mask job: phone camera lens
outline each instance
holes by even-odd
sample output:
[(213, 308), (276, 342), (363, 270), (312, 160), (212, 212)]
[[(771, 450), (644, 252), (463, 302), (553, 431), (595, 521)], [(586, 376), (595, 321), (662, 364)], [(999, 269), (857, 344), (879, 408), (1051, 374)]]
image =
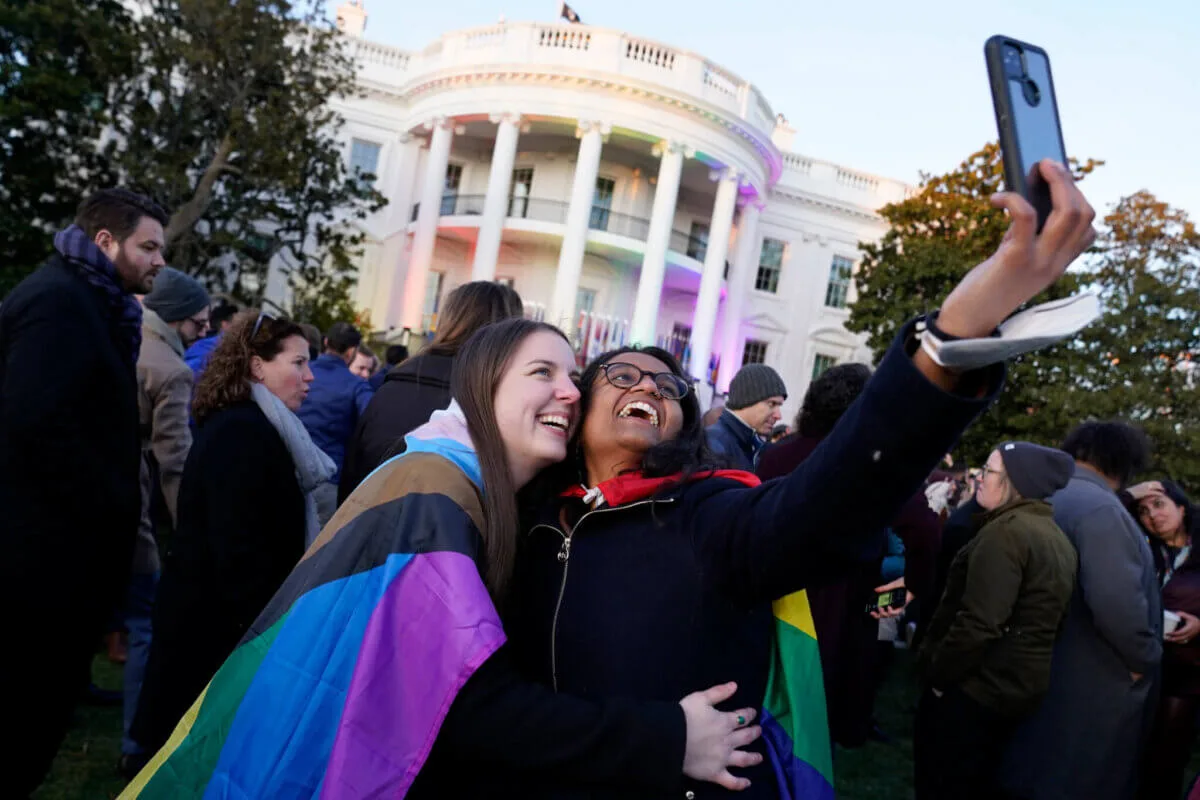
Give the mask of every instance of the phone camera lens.
[(1041, 94), (1039, 87), (1033, 79), (1026, 77), (1022, 82), (1022, 92), (1025, 99), (1029, 105), (1035, 107), (1040, 104)]

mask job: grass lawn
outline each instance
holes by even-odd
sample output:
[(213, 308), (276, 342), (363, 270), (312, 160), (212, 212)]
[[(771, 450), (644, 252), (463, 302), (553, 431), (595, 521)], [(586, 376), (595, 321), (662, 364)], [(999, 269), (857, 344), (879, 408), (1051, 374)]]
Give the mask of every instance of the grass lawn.
[[(857, 750), (837, 749), (834, 760), (838, 797), (842, 800), (904, 800), (912, 797), (912, 721), (917, 692), (909, 653), (897, 652), (894, 666), (878, 699), (876, 714), (881, 726), (895, 740), (890, 744), (871, 743)], [(121, 737), (121, 709), (80, 707), (73, 727), (55, 761), (48, 780), (34, 797), (38, 800), (97, 800), (116, 797), (125, 784), (115, 772)], [(93, 671), (95, 683), (104, 688), (120, 689), (121, 670), (101, 657), (96, 660)], [(1194, 748), (1188, 775), (1200, 773), (1200, 748)]]
[[(105, 708), (82, 705), (77, 709), (75, 723), (60, 749), (47, 780), (33, 797), (37, 800), (100, 800), (104, 798), (115, 798), (124, 787), (125, 782), (116, 772), (120, 749), (122, 730), (122, 711), (120, 707)], [(100, 688), (121, 690), (122, 670), (103, 657), (98, 657), (93, 664), (93, 680)]]

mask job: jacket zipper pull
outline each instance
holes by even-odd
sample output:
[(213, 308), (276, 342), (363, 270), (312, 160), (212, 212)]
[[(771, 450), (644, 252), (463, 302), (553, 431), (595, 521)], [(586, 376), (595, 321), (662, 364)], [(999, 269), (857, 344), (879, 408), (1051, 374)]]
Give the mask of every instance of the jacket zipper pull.
[(564, 537), (563, 543), (557, 555), (557, 558), (559, 562), (565, 565), (568, 561), (570, 554), (570, 537)]

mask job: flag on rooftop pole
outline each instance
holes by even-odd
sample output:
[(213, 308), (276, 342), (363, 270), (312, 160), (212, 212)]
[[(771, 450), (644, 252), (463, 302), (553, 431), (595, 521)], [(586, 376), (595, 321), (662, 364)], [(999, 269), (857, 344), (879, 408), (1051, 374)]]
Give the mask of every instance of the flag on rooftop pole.
[(560, 2), (560, 9), (559, 14), (560, 18), (565, 19), (570, 23), (579, 24), (583, 24), (581, 19), (575, 10), (570, 7), (566, 2)]

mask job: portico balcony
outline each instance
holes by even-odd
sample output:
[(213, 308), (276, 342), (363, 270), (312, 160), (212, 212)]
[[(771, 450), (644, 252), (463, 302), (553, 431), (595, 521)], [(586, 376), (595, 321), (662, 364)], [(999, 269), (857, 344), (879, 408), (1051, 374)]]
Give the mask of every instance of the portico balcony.
[[(589, 218), (588, 242), (598, 250), (615, 249), (635, 257), (643, 254), (651, 223), (649, 218), (616, 212), (600, 206), (593, 206)], [(569, 203), (565, 201), (531, 197), (513, 197), (509, 199), (504, 227), (505, 231), (522, 231), (562, 238), (565, 233)], [(439, 212), (439, 228), (472, 239), (482, 222), (487, 195), (447, 193), (443, 195)], [(697, 274), (701, 273), (707, 250), (707, 239), (675, 228), (670, 234), (667, 256), (669, 262)], [(420, 202), (412, 210), (411, 223), (415, 224), (419, 216)]]

